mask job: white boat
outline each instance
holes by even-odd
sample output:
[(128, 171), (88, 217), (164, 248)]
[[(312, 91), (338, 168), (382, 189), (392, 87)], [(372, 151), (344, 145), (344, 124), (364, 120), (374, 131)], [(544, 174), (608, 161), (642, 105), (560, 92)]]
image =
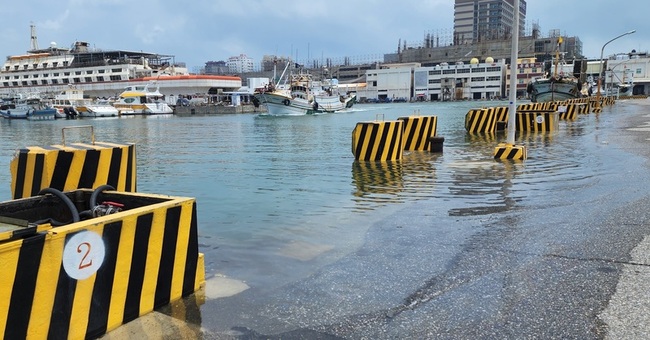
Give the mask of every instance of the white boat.
[(173, 114), (173, 109), (165, 102), (164, 95), (160, 93), (157, 86), (153, 91), (150, 87), (155, 84), (151, 83), (144, 86), (129, 86), (121, 93), (117, 101), (112, 104), (116, 108), (120, 115), (146, 115), (169, 114)]
[(554, 71), (548, 73), (547, 77), (539, 77), (530, 81), (527, 86), (527, 91), (530, 97), (531, 102), (540, 102), (561, 101), (580, 97), (582, 85), (576, 77), (572, 73), (573, 66), (567, 67), (564, 58), (560, 58), (559, 48), (563, 38), (559, 37), (554, 64)]
[(268, 114), (275, 115), (299, 115), (319, 113), (328, 113), (340, 111), (350, 107), (356, 102), (356, 94), (339, 94), (336, 79), (321, 81), (317, 81), (313, 80), (311, 75), (306, 73), (300, 73), (295, 75), (290, 75), (289, 88), (279, 88), (273, 85), (256, 89), (254, 96), (254, 104), (257, 105), (261, 104), (266, 106)]
[(9, 103), (4, 103), (0, 108), (0, 115), (6, 119), (18, 119), (41, 120), (52, 120), (56, 118), (56, 109), (50, 107), (43, 102), (40, 98), (32, 96), (24, 96), (20, 95)]
[(84, 91), (71, 86), (63, 92), (56, 96), (51, 101), (52, 106), (56, 108), (63, 117), (69, 118), (76, 115), (80, 117), (90, 118), (105, 117), (115, 117), (119, 115), (118, 110), (113, 106), (111, 102), (105, 99), (96, 99), (84, 98)]
[(155, 79), (159, 86), (159, 90), (169, 101), (173, 105), (179, 95), (214, 94), (221, 92), (235, 91), (242, 86), (241, 78), (233, 76), (201, 75), (191, 75), (184, 63), (175, 63), (174, 56), (138, 51), (93, 49), (88, 42), (76, 41), (71, 48), (62, 48), (53, 43), (47, 48), (38, 48), (34, 25), (32, 28), (32, 48), (25, 54), (8, 56), (0, 70), (0, 96), (7, 96), (13, 93), (39, 92), (53, 96), (66, 90), (71, 84), (91, 98), (104, 98), (115, 97), (127, 86), (143, 86)]

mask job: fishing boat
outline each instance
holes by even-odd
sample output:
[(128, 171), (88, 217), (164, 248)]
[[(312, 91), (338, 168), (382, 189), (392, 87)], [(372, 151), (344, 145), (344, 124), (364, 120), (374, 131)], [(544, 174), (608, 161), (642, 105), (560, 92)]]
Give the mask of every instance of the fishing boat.
[(117, 101), (112, 104), (117, 110), (120, 115), (146, 115), (169, 114), (173, 114), (173, 109), (165, 102), (164, 95), (159, 90), (157, 86), (152, 91), (152, 86), (155, 86), (155, 83), (150, 83), (145, 86), (128, 86), (120, 95)]
[(275, 115), (298, 115), (322, 113), (330, 113), (340, 111), (352, 107), (356, 100), (356, 94), (352, 94), (348, 93), (342, 94), (338, 92), (338, 83), (336, 79), (329, 79), (321, 81), (315, 81), (310, 73), (299, 72), (301, 73), (289, 75), (288, 85), (278, 86), (271, 84), (255, 90), (253, 103), (257, 106), (261, 104), (266, 106), (268, 114)]
[(527, 91), (530, 97), (531, 102), (540, 102), (561, 101), (580, 97), (580, 93), (581, 85), (578, 79), (572, 74), (572, 68), (567, 68), (563, 58), (560, 58), (559, 48), (562, 42), (561, 36), (558, 41), (554, 63), (554, 70), (552, 73), (548, 72), (546, 76), (536, 78), (530, 81), (527, 86)]
[(20, 95), (9, 103), (3, 103), (0, 107), (0, 115), (6, 119), (18, 119), (41, 120), (54, 120), (56, 117), (56, 109), (53, 108), (47, 105), (38, 97), (28, 96), (24, 97)]

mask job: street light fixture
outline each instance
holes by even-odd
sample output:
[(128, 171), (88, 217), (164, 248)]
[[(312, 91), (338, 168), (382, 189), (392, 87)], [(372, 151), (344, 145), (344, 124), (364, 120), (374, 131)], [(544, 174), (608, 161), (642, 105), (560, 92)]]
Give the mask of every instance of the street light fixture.
[(609, 43), (626, 35), (632, 34), (636, 32), (636, 30), (633, 30), (629, 31), (619, 35), (612, 39), (608, 41), (602, 46), (601, 51), (599, 67), (598, 81), (597, 84), (597, 98), (596, 107), (600, 109), (600, 101), (601, 93), (600, 95), (601, 87), (602, 70), (603, 66), (603, 55), (604, 49)]

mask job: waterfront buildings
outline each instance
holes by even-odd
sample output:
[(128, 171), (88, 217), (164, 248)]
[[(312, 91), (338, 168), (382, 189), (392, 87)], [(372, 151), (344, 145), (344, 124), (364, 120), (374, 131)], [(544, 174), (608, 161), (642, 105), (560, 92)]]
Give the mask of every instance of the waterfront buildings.
[(491, 58), (481, 61), (475, 58), (467, 64), (462, 62), (452, 64), (444, 63), (434, 66), (423, 66), (417, 63), (384, 65), (379, 69), (366, 71), (366, 86), (357, 88), (357, 95), (360, 101), (376, 100), (383, 101), (393, 101), (397, 99), (402, 99), (424, 101), (479, 100), (501, 99), (504, 92), (504, 81), (506, 66), (505, 60), (495, 60)]

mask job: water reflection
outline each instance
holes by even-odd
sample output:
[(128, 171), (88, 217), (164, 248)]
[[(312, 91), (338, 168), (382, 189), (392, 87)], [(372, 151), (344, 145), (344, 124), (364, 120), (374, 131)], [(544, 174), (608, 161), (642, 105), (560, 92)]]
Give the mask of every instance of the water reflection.
[(398, 193), (404, 189), (404, 181), (402, 171), (402, 161), (354, 161), (352, 164), (352, 184), (356, 189), (353, 194), (357, 198), (353, 199), (359, 204), (359, 209), (372, 209), (374, 205), (367, 202), (380, 203), (388, 203), (392, 201), (397, 202)]
[(388, 203), (402, 203), (407, 201), (433, 197), (436, 180), (434, 163), (439, 155), (430, 153), (426, 151), (407, 152), (400, 161), (353, 161), (352, 166), (352, 184), (355, 189), (353, 193), (357, 210), (372, 210)]
[(452, 182), (449, 188), (450, 194), (464, 202), (468, 202), (467, 206), (448, 210), (449, 216), (475, 216), (507, 211), (511, 209), (526, 196), (518, 194), (512, 190), (513, 186), (513, 179), (523, 166), (521, 162), (511, 160), (493, 161), (458, 163), (452, 176)]
[(477, 145), (482, 146), (486, 144), (487, 143), (496, 143), (497, 139), (497, 135), (494, 133), (466, 133), (465, 136), (465, 143), (469, 143), (471, 145)]

